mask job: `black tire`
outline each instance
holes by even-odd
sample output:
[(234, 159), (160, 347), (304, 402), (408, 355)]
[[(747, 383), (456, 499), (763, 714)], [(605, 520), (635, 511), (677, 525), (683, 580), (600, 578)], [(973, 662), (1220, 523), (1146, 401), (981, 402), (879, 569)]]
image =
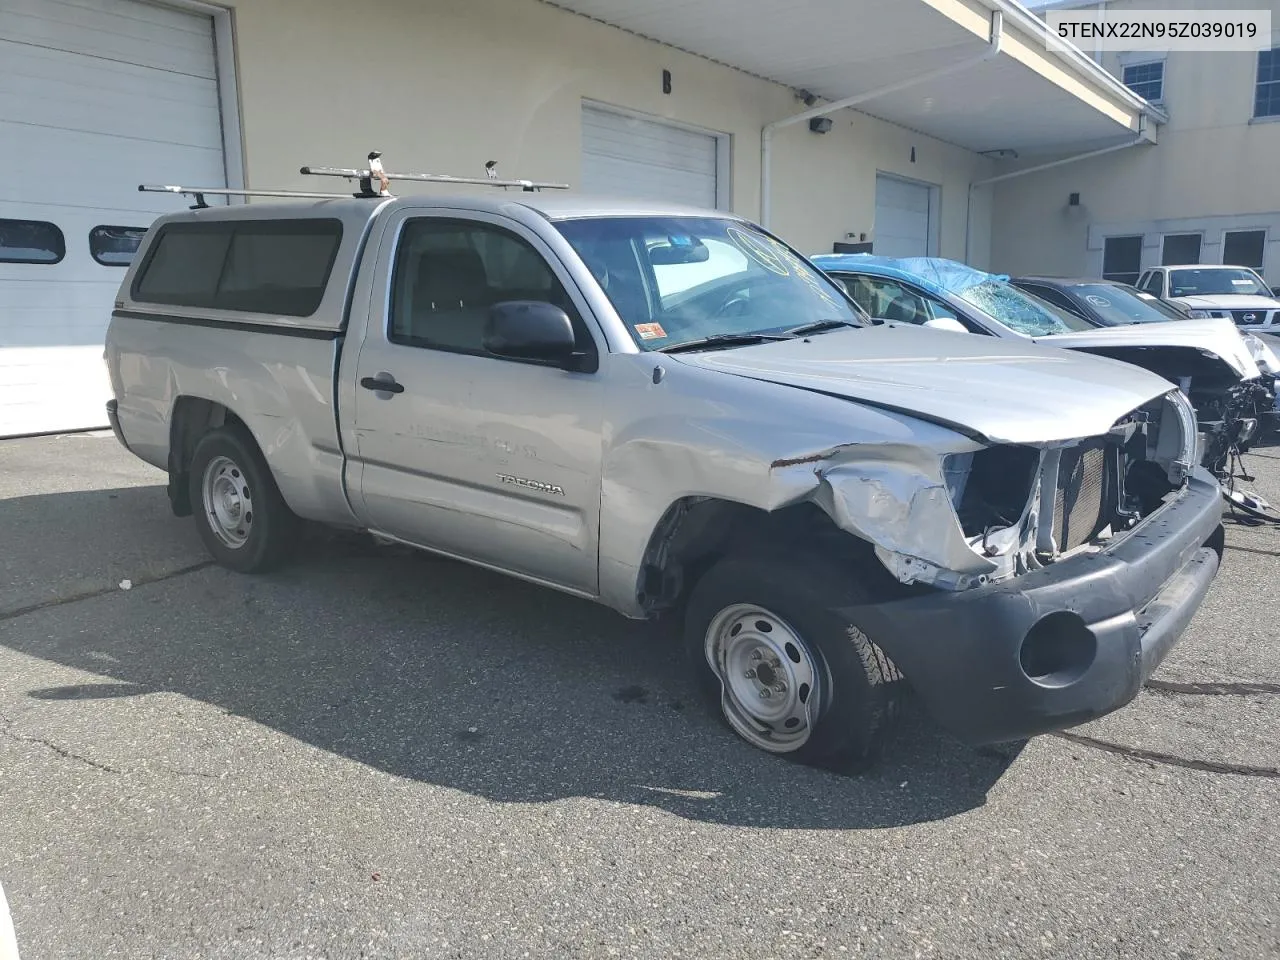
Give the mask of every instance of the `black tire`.
[(740, 604), (756, 605), (784, 620), (825, 671), (815, 717), (807, 741), (797, 748), (754, 745), (806, 764), (844, 772), (861, 770), (875, 760), (907, 687), (899, 670), (859, 627), (834, 612), (867, 600), (858, 586), (856, 568), (825, 566), (811, 558), (784, 555), (771, 557), (728, 557), (717, 562), (693, 587), (686, 609), (684, 629), (685, 647), (703, 688), (729, 726), (751, 744), (753, 740), (737, 728), (722, 703), (723, 684), (706, 657), (706, 634), (721, 612)]
[[(255, 441), (246, 429), (237, 425), (227, 425), (205, 434), (197, 444), (189, 468), (189, 496), (198, 532), (206, 547), (219, 564), (242, 573), (262, 573), (277, 567), (288, 558), (296, 544), (300, 531), (300, 522), (284, 501)], [(245, 523), (242, 528), (245, 536), (239, 546), (229, 544), (215, 528), (219, 521), (205, 506), (204, 488), (206, 471), (215, 460), (224, 466), (229, 460), (233, 469), (227, 469), (226, 476), (242, 483)]]

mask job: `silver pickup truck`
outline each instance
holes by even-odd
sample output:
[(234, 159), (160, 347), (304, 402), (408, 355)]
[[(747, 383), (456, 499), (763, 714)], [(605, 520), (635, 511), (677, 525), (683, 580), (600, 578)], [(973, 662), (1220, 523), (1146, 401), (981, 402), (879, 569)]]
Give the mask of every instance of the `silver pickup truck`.
[(163, 217), (152, 227), (122, 285), (105, 347), (115, 398), (108, 411), (120, 443), (167, 474), (174, 513), (192, 515), (211, 554), (233, 570), (258, 573), (282, 561), (298, 539), (299, 518), (352, 528), (511, 574), (603, 603), (632, 619), (676, 613), (695, 669), (734, 730), (758, 748), (844, 769), (870, 758), (908, 686), (945, 727), (969, 743), (1008, 741), (1080, 723), (1127, 704), (1185, 628), (1217, 573), (1223, 541), (1219, 487), (1197, 464), (1195, 412), (1169, 381), (1117, 361), (1036, 346), (892, 324), (872, 325), (846, 293), (785, 244), (743, 219), (710, 211), (523, 193), (490, 198), (354, 198), (199, 209)]

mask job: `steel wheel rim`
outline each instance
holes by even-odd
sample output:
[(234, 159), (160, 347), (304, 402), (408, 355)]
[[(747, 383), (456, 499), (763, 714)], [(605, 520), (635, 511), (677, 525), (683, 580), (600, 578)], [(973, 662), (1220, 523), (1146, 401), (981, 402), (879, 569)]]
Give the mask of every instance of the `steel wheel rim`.
[(243, 472), (233, 460), (220, 456), (211, 460), (204, 470), (201, 486), (203, 505), (212, 533), (228, 548), (237, 549), (245, 545), (250, 536), (254, 519), (251, 491)]
[(781, 617), (755, 604), (737, 604), (727, 607), (714, 617), (707, 629), (704, 644), (706, 660), (721, 683), (721, 707), (730, 725), (746, 740), (765, 751), (785, 754), (799, 749), (808, 741), (820, 708), (823, 671), (819, 661), (795, 629)]

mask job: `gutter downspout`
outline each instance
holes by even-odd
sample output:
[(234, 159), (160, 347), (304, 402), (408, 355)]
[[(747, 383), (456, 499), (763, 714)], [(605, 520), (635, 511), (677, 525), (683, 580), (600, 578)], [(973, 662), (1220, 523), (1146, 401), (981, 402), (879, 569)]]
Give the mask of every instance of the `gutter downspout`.
[(1144, 144), (1154, 144), (1154, 140), (1147, 133), (1147, 115), (1141, 115), (1139, 119), (1139, 134), (1133, 140), (1125, 141), (1121, 143), (1010, 172), (970, 183), (968, 191), (966, 221), (965, 253), (964, 262), (969, 264), (972, 230), (972, 205), (975, 188), (989, 185), (1088, 159), (1124, 150)]
[(987, 48), (982, 54), (914, 76), (902, 81), (815, 107), (806, 111), (771, 122), (762, 128), (761, 151), (760, 223), (767, 229), (771, 227), (772, 199), (771, 195), (773, 134), (778, 129), (825, 115), (971, 67), (998, 57), (1002, 49), (1004, 15), (1000, 10), (992, 11), (990, 35)]

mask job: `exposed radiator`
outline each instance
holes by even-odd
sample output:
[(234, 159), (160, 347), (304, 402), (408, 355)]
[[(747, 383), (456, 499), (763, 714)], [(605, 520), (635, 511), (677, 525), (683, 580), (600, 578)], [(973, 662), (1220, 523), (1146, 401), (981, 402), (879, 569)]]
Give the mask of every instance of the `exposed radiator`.
[(1054, 513), (1054, 539), (1059, 550), (1065, 552), (1092, 540), (1108, 525), (1115, 511), (1115, 504), (1108, 502), (1115, 498), (1114, 484), (1109, 481), (1109, 461), (1116, 453), (1108, 450), (1104, 440), (1094, 439), (1064, 450), (1060, 461)]

